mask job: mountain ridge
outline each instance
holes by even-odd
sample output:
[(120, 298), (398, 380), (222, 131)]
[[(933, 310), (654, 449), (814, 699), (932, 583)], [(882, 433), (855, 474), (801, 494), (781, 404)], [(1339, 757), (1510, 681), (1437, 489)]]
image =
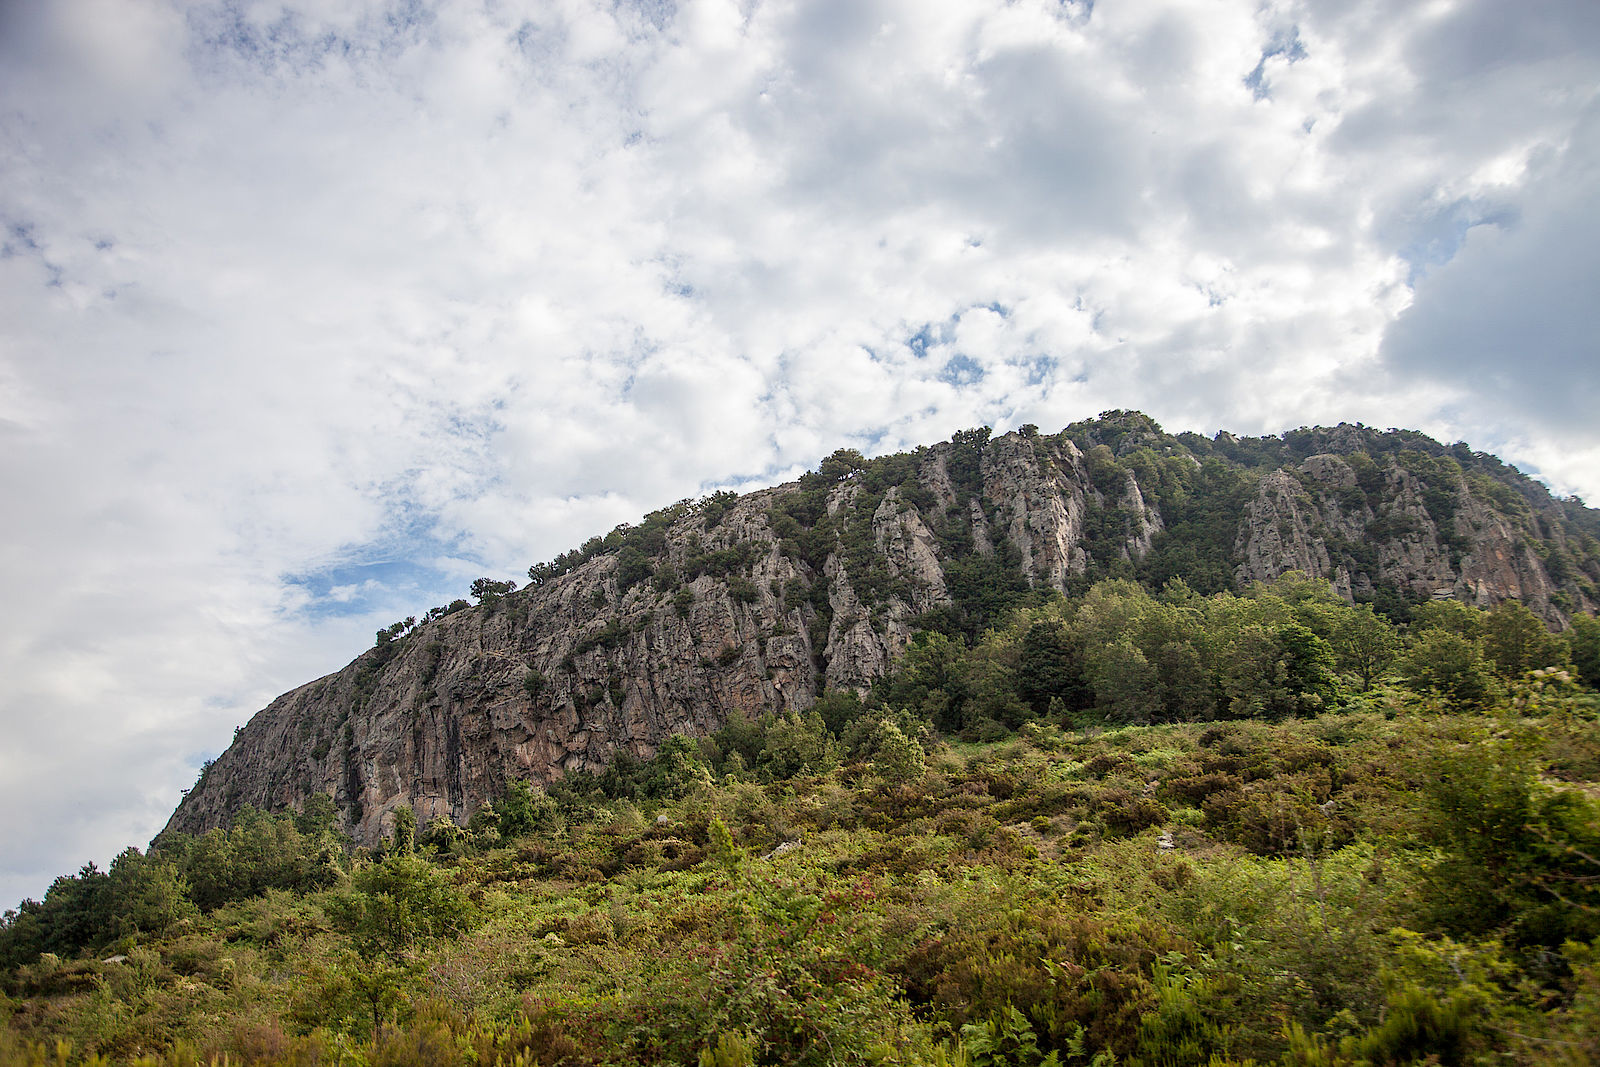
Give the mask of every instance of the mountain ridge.
[(285, 693), (251, 719), (180, 803), (167, 829), (192, 833), (227, 824), (240, 808), (294, 809), (315, 793), (332, 796), (345, 831), (371, 845), (389, 830), (396, 807), (409, 805), (422, 825), (440, 816), (461, 823), (515, 779), (544, 779), (604, 766), (618, 751), (645, 758), (672, 733), (709, 734), (736, 715), (804, 712), (825, 689), (868, 689), (921, 629), (975, 635), (1013, 607), (1123, 576), (1156, 588), (1177, 577), (1204, 593), (1243, 587), (1297, 570), (1325, 580), (1341, 595), (1402, 618), (1412, 604), (1449, 597), (1484, 607), (1515, 597), (1554, 628), (1600, 604), (1600, 515), (1577, 500), (1558, 501), (1532, 479), (1467, 445), (1444, 446), (1412, 431), (1379, 431), (1358, 425), (1303, 429), (1264, 439), (1167, 433), (1142, 413), (1117, 411), (1046, 436), (1030, 426), (996, 437), (980, 427), (943, 443), (872, 459), (841, 449), (797, 481), (748, 493), (679, 502), (530, 570), (530, 584), (519, 590), (486, 580), (474, 584), (481, 603), (434, 609), (417, 625), (396, 624), (347, 667)]

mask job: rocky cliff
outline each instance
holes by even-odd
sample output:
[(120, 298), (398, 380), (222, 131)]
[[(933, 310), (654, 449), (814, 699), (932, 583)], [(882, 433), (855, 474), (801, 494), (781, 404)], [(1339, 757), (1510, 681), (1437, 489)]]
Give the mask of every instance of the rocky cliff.
[(621, 749), (643, 758), (672, 733), (706, 734), (737, 714), (802, 711), (826, 688), (865, 688), (886, 672), (916, 630), (931, 625), (970, 632), (993, 621), (1008, 591), (1080, 591), (1101, 577), (1125, 576), (1156, 584), (1179, 576), (1200, 589), (1270, 579), (1292, 569), (1327, 578), (1339, 593), (1403, 613), (1408, 604), (1445, 595), (1484, 605), (1517, 596), (1554, 626), (1600, 602), (1600, 520), (1578, 501), (1555, 501), (1536, 484), (1491, 458), (1409, 434), (1342, 426), (1258, 439), (1169, 435), (1138, 413), (1114, 412), (1047, 437), (1030, 428), (995, 438), (980, 429), (913, 453), (870, 459), (842, 450), (800, 481), (734, 498), (730, 493), (672, 506), (531, 570), (529, 586), (429, 613), (421, 625), (398, 628), (341, 671), (288, 692), (254, 717), (179, 805), (168, 828), (191, 833), (226, 824), (239, 807), (296, 808), (312, 793), (332, 795), (353, 838), (371, 844), (389, 829), (396, 806), (409, 803), (423, 825), (439, 815), (461, 822), (514, 779), (548, 780), (575, 769), (598, 769)]

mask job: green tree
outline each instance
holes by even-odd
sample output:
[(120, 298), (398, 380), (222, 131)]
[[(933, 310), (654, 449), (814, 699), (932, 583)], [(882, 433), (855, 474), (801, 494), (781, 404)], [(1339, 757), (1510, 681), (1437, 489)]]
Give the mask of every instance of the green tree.
[(1295, 621), (1278, 626), (1277, 638), (1282, 654), (1285, 687), (1294, 700), (1296, 712), (1313, 714), (1332, 706), (1336, 700), (1334, 672), (1335, 657), (1329, 643), (1305, 626)]
[(104, 905), (109, 919), (107, 934), (162, 934), (174, 923), (197, 914), (198, 910), (188, 895), (188, 885), (174, 864), (157, 854), (145, 855), (135, 848), (128, 848), (114, 858), (109, 869)]
[(649, 557), (637, 547), (629, 545), (621, 549), (617, 557), (618, 561), (615, 576), (619, 590), (624, 591), (641, 582), (651, 578), (655, 572), (655, 568)]
[(677, 799), (711, 784), (711, 773), (704, 760), (698, 742), (685, 734), (673, 734), (660, 744), (655, 754), (640, 771), (639, 794), (650, 799)]
[(484, 577), (480, 577), (472, 582), (469, 592), (471, 596), (485, 604), (491, 603), (516, 589), (518, 583), (509, 580), (499, 581)]
[(1550, 633), (1544, 623), (1518, 600), (1507, 600), (1496, 606), (1484, 619), (1483, 645), (1486, 657), (1503, 678), (1518, 678), (1530, 670), (1559, 665), (1566, 659), (1560, 640)]
[(415, 851), (416, 845), (417, 827), (415, 813), (409, 805), (402, 804), (393, 808), (393, 825), (391, 835), (393, 850), (398, 853), (411, 853)]
[(1439, 849), (1439, 858), (1427, 871), (1424, 886), (1425, 911), (1434, 923), (1455, 935), (1506, 936), (1514, 943), (1557, 949), (1567, 940), (1589, 941), (1600, 934), (1600, 804), (1576, 789), (1555, 790), (1542, 783), (1539, 763), (1527, 738), (1480, 738), (1466, 748), (1446, 748), (1434, 757), (1425, 791), (1430, 839)]
[(1088, 675), (1095, 694), (1095, 712), (1100, 716), (1114, 723), (1147, 723), (1159, 705), (1157, 700), (1156, 673), (1146, 657), (1129, 638), (1123, 637), (1093, 650), (1088, 663)]
[(927, 767), (921, 743), (903, 733), (892, 721), (880, 720), (878, 737), (872, 755), (872, 770), (887, 781), (899, 783), (912, 782), (922, 778)]
[(230, 829), (215, 828), (198, 838), (180, 834), (164, 834), (156, 841), (156, 848), (174, 862), (190, 887), (190, 896), (201, 909), (208, 912), (225, 903), (257, 896), (273, 888), (301, 892), (333, 885), (341, 878), (341, 850), (335, 835), (325, 832), (310, 837), (296, 828), (298, 816), (269, 814), (248, 806), (238, 812)]
[(380, 862), (355, 871), (349, 889), (332, 897), (327, 907), (337, 929), (345, 936), (349, 948), (336, 963), (328, 988), (334, 992), (345, 991), (359, 1001), (370, 1015), (374, 1035), (381, 1033), (385, 1017), (392, 1017), (421, 973), (418, 950), (430, 940), (457, 935), (467, 927), (473, 911), (466, 899), (443, 872), (415, 854), (395, 852)]
[(1578, 614), (1571, 619), (1571, 628), (1568, 634), (1571, 660), (1584, 683), (1592, 688), (1600, 689), (1600, 621), (1592, 615)]
[(961, 729), (968, 694), (967, 677), (969, 670), (962, 641), (939, 632), (924, 631), (914, 636), (897, 670), (879, 682), (875, 696), (890, 708), (903, 709), (930, 722), (941, 731), (953, 733)]
[(831, 735), (819, 715), (813, 712), (803, 716), (791, 714), (777, 719), (767, 728), (765, 746), (760, 757), (761, 770), (771, 779), (780, 780), (796, 776), (822, 773), (836, 766), (838, 761), (837, 748)]
[(406, 958), (419, 944), (434, 938), (454, 935), (465, 928), (471, 915), (471, 907), (446, 874), (428, 862), (412, 854), (395, 854), (354, 872), (349, 890), (334, 897), (331, 909), (337, 926), (363, 956), (385, 956), (396, 961)]
[(1484, 612), (1455, 600), (1429, 601), (1414, 608), (1411, 615), (1413, 628), (1418, 632), (1433, 630), (1443, 630), (1468, 639), (1477, 639), (1483, 633)]
[(864, 714), (865, 708), (859, 696), (850, 689), (840, 690), (829, 689), (824, 691), (812, 707), (835, 737), (843, 738), (848, 727)]
[(292, 816), (293, 825), (300, 834), (309, 838), (319, 838), (330, 835), (337, 836), (338, 811), (332, 797), (321, 793), (314, 793), (306, 798), (300, 811)]
[(1053, 698), (1062, 701), (1068, 708), (1081, 709), (1092, 704), (1093, 693), (1084, 678), (1080, 655), (1065, 624), (1059, 618), (1034, 621), (1022, 637), (1016, 679), (1017, 695), (1031, 706), (1036, 716), (1046, 714)]
[(1340, 617), (1333, 631), (1332, 646), (1340, 668), (1360, 678), (1362, 692), (1368, 692), (1374, 683), (1397, 659), (1401, 647), (1398, 634), (1390, 623), (1374, 611), (1370, 605), (1362, 605)]
[(1479, 705), (1492, 699), (1498, 694), (1499, 688), (1476, 642), (1448, 629), (1430, 629), (1423, 632), (1406, 657), (1404, 667), (1410, 686), (1419, 692), (1434, 694), (1452, 708), (1458, 709)]

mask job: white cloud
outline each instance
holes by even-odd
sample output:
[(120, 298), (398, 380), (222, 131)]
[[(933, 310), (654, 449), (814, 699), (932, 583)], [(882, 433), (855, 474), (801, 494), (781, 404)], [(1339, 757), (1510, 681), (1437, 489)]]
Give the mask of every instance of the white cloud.
[[(0, 7), (0, 483), (10, 504), (0, 574), (12, 610), (0, 636), (8, 746), (0, 802), (30, 815), (1, 842), (0, 896), (39, 892), (50, 876), (151, 834), (203, 756), (276, 692), (346, 661), (379, 625), (457, 596), (475, 573), (511, 574), (642, 512), (716, 485), (764, 483), (842, 446), (904, 448), (983, 421), (1055, 427), (1107, 407), (1142, 407), (1175, 429), (1266, 431), (1339, 418), (1408, 426), (1505, 450), (1568, 488), (1596, 496), (1595, 357), (1583, 295), (1596, 290), (1593, 118), (1600, 50), (1594, 5), (1258, 2), (1067, 5), (1043, 1), (466, 5), (64, 2)], [(1508, 348), (1528, 374), (1503, 376)]]

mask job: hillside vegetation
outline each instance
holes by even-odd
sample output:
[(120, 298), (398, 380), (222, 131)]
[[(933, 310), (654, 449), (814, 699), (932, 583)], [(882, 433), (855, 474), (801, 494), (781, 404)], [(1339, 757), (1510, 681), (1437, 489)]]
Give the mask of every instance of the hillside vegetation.
[(946, 614), (928, 616), (895, 667), (866, 692), (828, 691), (805, 710), (735, 716), (706, 737), (672, 736), (646, 761), (620, 753), (603, 772), (570, 774), (545, 788), (514, 781), (463, 826), (399, 809), (377, 848), (346, 848), (328, 796), (277, 814), (245, 810), (225, 829), (163, 835), (146, 854), (130, 848), (103, 872), (88, 866), (6, 916), (0, 934), (0, 1064), (735, 1064), (1123, 1065), (1590, 1064), (1600, 1058), (1600, 623), (1581, 613), (1559, 634), (1513, 599), (1488, 612), (1449, 601), (1406, 606), (1405, 621), (1332, 596), (1327, 583), (1292, 574), (1242, 593), (1107, 578), (1068, 595), (977, 579)]

